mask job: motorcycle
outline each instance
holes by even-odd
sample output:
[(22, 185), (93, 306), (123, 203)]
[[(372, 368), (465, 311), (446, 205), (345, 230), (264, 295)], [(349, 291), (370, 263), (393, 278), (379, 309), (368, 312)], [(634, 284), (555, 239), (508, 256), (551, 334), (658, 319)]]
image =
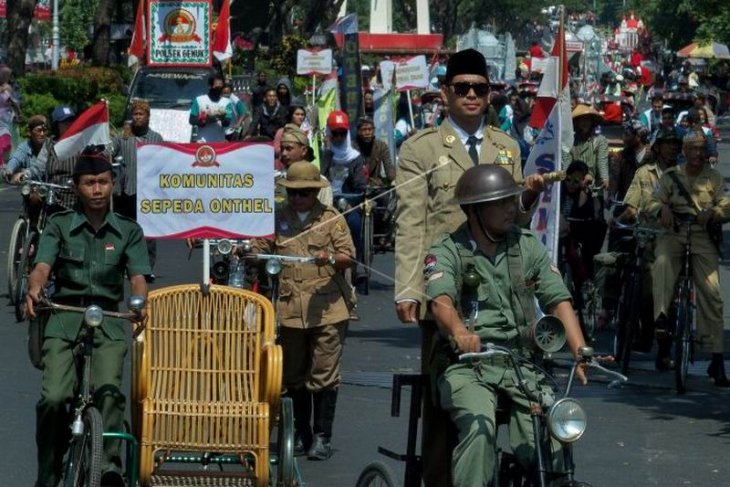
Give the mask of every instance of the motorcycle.
[[(530, 401), (534, 443), (536, 447), (536, 463), (532, 471), (526, 471), (518, 461), (513, 452), (497, 449), (497, 461), (495, 465), (495, 487), (591, 487), (588, 483), (576, 481), (574, 477), (573, 444), (583, 436), (587, 426), (587, 414), (578, 401), (570, 396), (577, 369), (582, 366), (599, 371), (615, 379), (609, 383), (609, 389), (629, 380), (626, 376), (606, 368), (600, 363), (612, 361), (610, 357), (606, 358), (597, 356), (592, 347), (584, 346), (580, 348), (578, 357), (573, 363), (565, 390), (558, 399), (551, 393), (533, 393), (528, 388), (520, 366), (527, 365), (543, 372), (546, 378), (554, 383), (556, 392), (559, 388), (556, 380), (536, 363), (516, 354), (509, 348), (487, 342), (480, 352), (459, 354), (459, 362), (471, 362), (498, 356), (504, 357), (513, 369), (521, 392)], [(561, 349), (565, 343), (564, 329), (559, 319), (553, 316), (545, 316), (534, 324), (531, 331), (532, 341), (541, 352), (549, 355)], [(557, 454), (551, 447), (551, 438), (561, 443), (563, 471), (559, 472), (553, 470)], [(507, 424), (509, 420), (509, 410), (502, 407), (497, 410), (497, 424)]]

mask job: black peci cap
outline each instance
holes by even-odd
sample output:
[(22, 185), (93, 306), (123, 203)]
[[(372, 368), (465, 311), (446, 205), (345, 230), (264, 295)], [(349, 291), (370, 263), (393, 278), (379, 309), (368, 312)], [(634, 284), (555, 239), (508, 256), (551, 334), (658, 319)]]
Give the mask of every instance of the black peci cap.
[(79, 177), (83, 175), (97, 175), (108, 171), (112, 171), (112, 166), (108, 158), (103, 151), (103, 146), (101, 147), (92, 146), (85, 149), (84, 150), (79, 157), (74, 167), (73, 174), (72, 173), (74, 180), (78, 180)]
[(484, 56), (480, 52), (470, 48), (458, 52), (452, 55), (448, 61), (445, 79), (445, 83), (450, 83), (453, 78), (458, 75), (469, 74), (482, 76), (489, 82), (489, 70)]

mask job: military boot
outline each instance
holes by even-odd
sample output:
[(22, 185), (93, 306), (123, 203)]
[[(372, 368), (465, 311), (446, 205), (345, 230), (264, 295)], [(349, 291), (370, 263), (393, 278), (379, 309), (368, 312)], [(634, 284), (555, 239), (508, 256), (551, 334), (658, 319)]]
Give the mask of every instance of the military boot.
[(314, 436), (312, 445), (308, 452), (308, 459), (313, 460), (325, 460), (331, 457), (332, 451), (331, 441), (332, 429), (335, 413), (337, 397), (337, 389), (330, 389), (317, 392), (313, 394), (314, 404), (314, 424), (313, 428)]
[(292, 391), (289, 395), (292, 399), (293, 405), (295, 435), (294, 440), (294, 456), (305, 456), (312, 443), (312, 431), (311, 427), (312, 407), (312, 393), (304, 388)]
[(722, 353), (713, 353), (711, 362), (707, 370), (708, 375), (714, 380), (714, 385), (718, 387), (730, 387), (730, 382), (726, 375), (724, 363), (724, 358)]

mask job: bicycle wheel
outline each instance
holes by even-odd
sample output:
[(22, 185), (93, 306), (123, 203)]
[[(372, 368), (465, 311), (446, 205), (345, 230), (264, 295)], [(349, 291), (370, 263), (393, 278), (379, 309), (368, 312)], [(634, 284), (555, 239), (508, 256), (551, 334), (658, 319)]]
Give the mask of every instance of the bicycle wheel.
[(373, 237), (373, 216), (372, 211), (370, 213), (364, 215), (363, 226), (363, 262), (365, 273), (363, 289), (363, 294), (369, 294), (369, 287), (371, 276), (371, 269), (373, 258), (373, 248), (374, 244)]
[(69, 455), (69, 464), (67, 468), (67, 477), (63, 486), (84, 487), (99, 487), (101, 479), (101, 469), (103, 450), (103, 424), (101, 414), (95, 407), (89, 407), (84, 410), (82, 418), (84, 427), (83, 434), (73, 440)]
[(21, 258), (18, 267), (16, 281), (16, 289), (14, 307), (16, 320), (19, 322), (25, 320), (25, 312), (24, 308), (25, 302), (25, 297), (28, 285), (28, 278), (37, 247), (38, 239), (38, 232), (32, 231), (28, 236), (23, 247)]
[(626, 304), (626, 311), (627, 319), (623, 325), (625, 329), (623, 338), (623, 348), (621, 354), (621, 369), (623, 374), (627, 374), (629, 369), (632, 347), (636, 332), (640, 325), (640, 303), (641, 283), (637, 281), (637, 276), (632, 276), (632, 280), (629, 284), (628, 300)]
[(18, 268), (20, 264), (22, 252), (28, 227), (28, 223), (25, 218), (21, 217), (17, 219), (12, 228), (8, 248), (7, 279), (8, 277), (8, 293), (11, 304), (15, 304), (17, 289), (17, 284)]
[(391, 468), (387, 465), (379, 461), (375, 461), (366, 466), (359, 476), (355, 487), (394, 487), (398, 486), (395, 476)]
[(691, 357), (692, 337), (691, 322), (692, 318), (691, 313), (691, 305), (689, 301), (690, 294), (689, 289), (689, 283), (685, 282), (680, 282), (679, 299), (676, 312), (677, 314), (675, 344), (675, 378), (677, 393), (681, 394), (685, 393), (686, 389), (688, 370)]
[(278, 459), (276, 471), (276, 487), (291, 487), (295, 485), (294, 451), (294, 441), (293, 406), (292, 399), (288, 397), (281, 398), (281, 405), (279, 423), (277, 429), (277, 437)]
[(592, 343), (594, 340), (597, 319), (598, 299), (598, 294), (594, 284), (590, 281), (587, 280), (582, 291), (583, 295), (583, 304), (581, 314), (586, 332), (588, 336), (585, 337), (587, 343)]
[(629, 320), (629, 303), (632, 292), (632, 279), (623, 283), (617, 304), (616, 315), (616, 325), (614, 330), (613, 353), (615, 359), (620, 363), (623, 359), (623, 355), (626, 348), (630, 349), (630, 344), (627, 348), (626, 342), (626, 337), (628, 328), (627, 324)]

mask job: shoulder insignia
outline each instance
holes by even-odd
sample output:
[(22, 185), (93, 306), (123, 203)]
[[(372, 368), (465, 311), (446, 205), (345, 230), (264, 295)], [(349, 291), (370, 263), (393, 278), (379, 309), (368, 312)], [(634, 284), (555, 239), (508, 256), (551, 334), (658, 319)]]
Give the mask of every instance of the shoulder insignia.
[(437, 263), (437, 259), (435, 255), (431, 254), (427, 254), (424, 260), (424, 265), (423, 272), (424, 276), (428, 281), (434, 273), (436, 268)]
[(420, 130), (413, 135), (408, 138), (404, 143), (409, 145), (418, 140), (429, 135), (438, 133), (438, 129), (433, 127), (428, 128)]
[(346, 225), (342, 220), (341, 218), (338, 218), (337, 223), (336, 221), (335, 227), (338, 231), (343, 233), (347, 230), (347, 226)]

